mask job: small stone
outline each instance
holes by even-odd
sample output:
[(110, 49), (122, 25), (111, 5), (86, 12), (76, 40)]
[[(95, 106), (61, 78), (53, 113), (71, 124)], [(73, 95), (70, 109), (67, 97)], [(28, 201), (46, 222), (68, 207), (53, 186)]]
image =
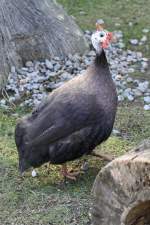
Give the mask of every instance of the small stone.
[(120, 102), (124, 101), (124, 96), (120, 95), (118, 95), (118, 101)]
[(91, 31), (87, 30), (86, 30), (83, 32), (89, 35), (91, 35)]
[(126, 89), (125, 90), (123, 93), (123, 96), (129, 100), (129, 101), (133, 101), (134, 100), (133, 91), (132, 93), (131, 88), (128, 88)]
[(139, 86), (137, 87), (140, 91), (144, 93), (148, 88), (149, 86), (149, 82), (147, 81), (146, 81), (139, 83)]
[(2, 108), (6, 110), (10, 109), (9, 108), (9, 106), (7, 105), (1, 105)]
[(72, 76), (68, 73), (64, 73), (61, 75), (61, 79), (64, 80), (68, 80), (72, 78)]
[(33, 72), (28, 74), (28, 77), (31, 77), (33, 79), (38, 78), (36, 77), (40, 74), (39, 73), (38, 71), (33, 71)]
[(96, 55), (95, 51), (91, 50), (93, 51), (91, 51), (86, 55), (91, 56), (95, 56)]
[(133, 80), (130, 76), (129, 78), (128, 76), (127, 81), (129, 83), (133, 82)]
[(150, 88), (148, 88), (146, 94), (145, 92), (145, 96), (150, 96)]
[(11, 103), (15, 102), (15, 100), (16, 100), (14, 96), (11, 96), (9, 99), (10, 104)]
[(63, 85), (65, 83), (61, 81), (62, 82), (55, 83), (52, 87), (52, 89), (55, 89)]
[(136, 79), (132, 82), (134, 82), (134, 84), (139, 85), (140, 81)]
[(147, 62), (149, 61), (149, 59), (144, 57), (143, 56), (142, 61)]
[(22, 75), (26, 75), (26, 71), (24, 71), (21, 69), (16, 68), (16, 70), (17, 74)]
[(56, 72), (61, 69), (61, 66), (58, 62), (54, 67), (54, 71)]
[(34, 99), (33, 102), (34, 105), (36, 106), (40, 104), (40, 101), (38, 99)]
[(119, 75), (115, 76), (115, 80), (118, 81), (123, 79), (122, 75), (118, 74)]
[(139, 44), (139, 46), (141, 46), (145, 43), (140, 41)]
[(27, 72), (28, 70), (28, 68), (27, 67), (23, 67), (20, 69), (24, 72)]
[(15, 94), (14, 96), (16, 101), (20, 100), (21, 98), (22, 97), (18, 94)]
[(86, 15), (86, 12), (84, 11), (80, 11), (79, 14), (82, 15)]
[(52, 58), (56, 61), (60, 61), (60, 58), (56, 56), (57, 57)]
[(39, 76), (36, 82), (41, 83), (43, 83), (46, 79), (47, 81), (47, 78), (43, 76), (40, 77)]
[(27, 61), (25, 64), (26, 67), (33, 67), (34, 66), (32, 61)]
[(143, 69), (147, 69), (148, 67), (148, 63), (144, 61), (142, 62), (141, 63)]
[(130, 39), (130, 44), (134, 45), (138, 45), (138, 40), (136, 39)]
[(19, 116), (19, 114), (17, 113), (12, 113), (11, 115), (16, 118), (20, 117)]
[(54, 77), (57, 76), (57, 73), (55, 72), (50, 72), (46, 74), (50, 77)]
[(51, 70), (53, 69), (53, 64), (47, 59), (46, 58), (45, 63), (47, 68)]
[(141, 39), (140, 41), (142, 42), (146, 42), (147, 40), (147, 36), (145, 34)]
[(149, 29), (145, 28), (141, 31), (144, 33), (148, 33), (149, 31)]
[(141, 60), (142, 56), (142, 52), (136, 52), (137, 58), (139, 59), (140, 58)]
[(134, 73), (135, 71), (135, 69), (133, 68), (129, 68), (128, 71), (128, 73)]
[(43, 96), (42, 94), (37, 94), (37, 99), (40, 100), (44, 97)]
[(128, 24), (131, 28), (133, 26), (133, 22), (129, 22)]
[(33, 96), (34, 98), (34, 93), (37, 99), (37, 93), (38, 95), (39, 91), (38, 89), (34, 89), (32, 90)]
[[(44, 92), (44, 86), (42, 85), (39, 86), (39, 90), (40, 92)], [(43, 93), (43, 94), (44, 94), (45, 93)]]
[(15, 73), (16, 71), (16, 70), (15, 66), (11, 66), (11, 73)]
[(116, 28), (117, 27), (120, 27), (122, 25), (119, 23), (115, 23)]
[(67, 60), (65, 64), (67, 67), (71, 66), (72, 64), (73, 63), (69, 60)]
[(89, 66), (91, 63), (92, 62), (88, 59), (84, 59), (86, 60), (84, 61), (87, 66)]
[(104, 20), (103, 19), (99, 19), (98, 18), (97, 23), (102, 25), (103, 23), (104, 25)]
[(26, 84), (28, 79), (22, 79), (19, 81), (20, 85)]
[(122, 42), (118, 42), (118, 47), (122, 49), (123, 48), (125, 48), (125, 44)]
[(138, 97), (143, 95), (141, 91), (137, 89), (133, 89), (132, 92), (133, 90), (134, 95)]
[(82, 61), (82, 57), (77, 54), (76, 54), (72, 56), (72, 60), (73, 62), (77, 62)]
[(39, 69), (40, 72), (44, 74), (44, 72), (45, 74), (47, 70), (46, 69), (46, 68), (43, 67)]
[(34, 68), (33, 67), (29, 67), (28, 72), (30, 73), (34, 72)]
[(144, 105), (144, 110), (150, 110), (150, 104), (148, 105)]
[(126, 88), (124, 92), (125, 93), (130, 93), (131, 92), (131, 88)]
[(32, 89), (39, 89), (39, 84), (34, 83), (33, 85), (32, 83)]
[(123, 34), (121, 30), (117, 30), (119, 31), (115, 31), (114, 34), (117, 39), (121, 39), (123, 36)]
[(3, 99), (1, 100), (0, 101), (1, 106), (2, 105), (6, 105), (6, 101), (7, 100)]
[(32, 84), (29, 84), (25, 85), (26, 89), (30, 91), (34, 90), (33, 89), (33, 88)]
[(112, 134), (116, 136), (120, 136), (120, 131), (116, 129), (113, 129)]
[(127, 97), (129, 101), (133, 101), (134, 99), (134, 97), (133, 96), (129, 94)]
[(149, 103), (150, 103), (150, 96), (146, 96), (145, 98), (144, 96), (144, 102)]
[(13, 84), (14, 82), (14, 80), (13, 79), (9, 79), (9, 84)]
[(33, 176), (31, 177), (36, 177), (37, 175), (36, 171), (34, 169), (31, 174)]
[(23, 101), (20, 105), (20, 107), (24, 107), (25, 105), (25, 103)]
[(34, 66), (35, 71), (38, 71), (40, 67), (40, 62), (39, 61), (35, 61)]
[(89, 168), (89, 164), (86, 160), (82, 165), (81, 168), (82, 171), (86, 172)]
[(80, 69), (80, 64), (78, 63), (74, 63), (73, 68), (78, 69)]

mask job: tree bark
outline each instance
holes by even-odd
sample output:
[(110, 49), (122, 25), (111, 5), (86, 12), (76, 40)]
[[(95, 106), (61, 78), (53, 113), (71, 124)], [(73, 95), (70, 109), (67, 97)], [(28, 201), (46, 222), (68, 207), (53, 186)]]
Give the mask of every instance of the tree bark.
[(91, 211), (92, 215), (92, 219), (93, 225), (150, 225), (150, 140), (147, 140), (141, 145), (132, 151), (128, 153), (123, 156), (116, 159), (110, 163), (100, 171), (95, 181), (92, 192), (94, 197), (93, 206)]
[(0, 63), (0, 85), (4, 79), (5, 80), (12, 65), (18, 67), (22, 65), (25, 61), (32, 60), (39, 60), (52, 57), (53, 56), (65, 56), (69, 54), (80, 53), (84, 53), (88, 46), (85, 40), (81, 31), (72, 18), (67, 15), (61, 6), (57, 4), (55, 0), (0, 0), (0, 56), (1, 54)]

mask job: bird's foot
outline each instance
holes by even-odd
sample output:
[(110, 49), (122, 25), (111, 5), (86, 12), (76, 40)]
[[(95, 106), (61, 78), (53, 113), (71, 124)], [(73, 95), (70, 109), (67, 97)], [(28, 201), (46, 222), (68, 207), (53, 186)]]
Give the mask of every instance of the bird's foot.
[(61, 171), (61, 175), (62, 174), (64, 178), (68, 178), (68, 179), (76, 181), (76, 176), (80, 173), (76, 174), (78, 173), (72, 173), (68, 171)]
[(68, 171), (67, 166), (65, 165), (63, 165), (61, 171), (61, 176), (62, 174), (64, 178), (66, 178), (76, 181), (76, 177), (80, 174), (80, 171), (72, 172)]
[(98, 154), (94, 152), (91, 152), (90, 155), (97, 157), (109, 162), (113, 160), (115, 158), (113, 156), (102, 154)]

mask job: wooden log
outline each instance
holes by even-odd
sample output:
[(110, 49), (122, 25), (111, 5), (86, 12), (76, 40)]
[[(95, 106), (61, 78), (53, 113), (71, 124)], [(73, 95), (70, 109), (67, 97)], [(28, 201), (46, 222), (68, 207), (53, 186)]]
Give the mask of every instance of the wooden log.
[(50, 56), (65, 56), (69, 54), (81, 53), (82, 54), (87, 50), (88, 46), (82, 32), (76, 24), (74, 20), (70, 17), (67, 14), (59, 4), (54, 0), (0, 0), (0, 68), (0, 86), (7, 77), (11, 66), (13, 65), (17, 67), (22, 65), (25, 62), (29, 60), (39, 60), (52, 57)]
[(128, 153), (116, 159), (104, 167), (99, 173), (96, 178), (92, 191), (94, 200), (93, 201), (93, 206), (91, 212), (93, 225), (150, 225), (150, 139), (145, 141), (140, 145), (136, 148)]

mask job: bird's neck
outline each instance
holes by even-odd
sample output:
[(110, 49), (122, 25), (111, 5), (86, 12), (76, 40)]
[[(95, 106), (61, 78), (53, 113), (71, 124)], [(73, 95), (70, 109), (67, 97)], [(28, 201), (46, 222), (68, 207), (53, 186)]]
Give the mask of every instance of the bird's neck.
[(100, 67), (98, 66), (103, 67), (107, 67), (108, 65), (107, 59), (105, 53), (103, 49), (102, 49), (101, 53), (97, 53), (95, 59), (94, 63), (96, 67), (97, 66)]

